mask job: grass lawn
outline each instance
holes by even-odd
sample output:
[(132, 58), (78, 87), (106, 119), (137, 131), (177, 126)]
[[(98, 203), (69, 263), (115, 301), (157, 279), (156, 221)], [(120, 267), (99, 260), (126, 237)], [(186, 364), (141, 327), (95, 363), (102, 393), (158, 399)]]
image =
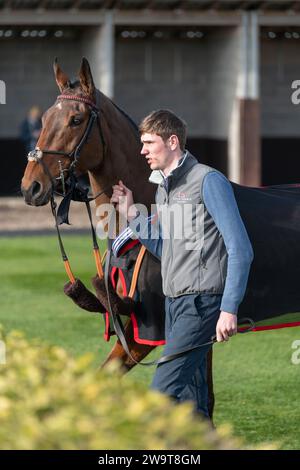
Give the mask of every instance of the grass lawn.
[[(290, 328), (284, 330), (250, 333), (233, 338), (228, 344), (219, 344), (214, 347), (214, 379), (216, 399), (215, 424), (231, 423), (235, 435), (241, 436), (248, 444), (257, 444), (268, 441), (277, 441), (282, 449), (300, 449), (300, 409), (299, 402), (300, 376), (300, 365), (293, 365), (291, 361), (293, 340), (300, 340), (300, 328)], [(113, 342), (107, 343), (103, 340), (104, 323), (102, 317), (81, 310), (63, 294), (63, 286), (67, 279), (61, 259), (56, 238), (52, 236), (40, 236), (42, 237), (0, 238), (1, 253), (0, 260), (0, 284), (1, 288), (0, 307), (0, 322), (7, 331), (14, 329), (23, 330), (28, 337), (37, 337), (61, 346), (76, 355), (91, 351), (95, 353), (95, 365), (100, 364), (112, 347)], [(65, 244), (74, 274), (91, 287), (90, 279), (95, 273), (91, 242), (88, 236), (69, 236), (65, 236)], [(138, 366), (130, 373), (149, 385), (154, 369)], [(161, 349), (156, 349), (148, 359), (159, 356)], [(9, 362), (9, 350), (7, 356)]]

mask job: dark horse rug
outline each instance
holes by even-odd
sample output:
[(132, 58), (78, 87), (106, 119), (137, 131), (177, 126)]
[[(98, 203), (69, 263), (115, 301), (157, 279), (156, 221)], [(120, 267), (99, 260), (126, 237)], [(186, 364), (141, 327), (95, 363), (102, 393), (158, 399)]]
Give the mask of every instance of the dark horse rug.
[(239, 317), (248, 316), (256, 323), (260, 322), (273, 325), (279, 321), (279, 316), (283, 315), (280, 321), (288, 321), (290, 326), (299, 324), (300, 314), (296, 314), (300, 309), (300, 185), (283, 185), (257, 188), (245, 187), (232, 184), (241, 215), (245, 225), (254, 250), (254, 258), (250, 272), (247, 289), (244, 299), (239, 309)]
[[(271, 329), (288, 326), (300, 326), (300, 275), (300, 185), (283, 185), (259, 188), (245, 187), (232, 183), (233, 188), (241, 216), (243, 220), (253, 247), (254, 257), (250, 272), (246, 293), (243, 301), (240, 306), (238, 316), (240, 318), (248, 317), (254, 321), (257, 330)], [(135, 340), (139, 343), (153, 345), (164, 345), (164, 313), (162, 305), (157, 305), (155, 309), (151, 303), (145, 302), (146, 308), (139, 300), (139, 293), (135, 292), (135, 299), (138, 303), (139, 307), (137, 312), (132, 312), (131, 317), (133, 323)], [(119, 275), (126, 293), (128, 292), (133, 270), (131, 251), (138, 249), (139, 244), (137, 240), (133, 241), (131, 229), (126, 229), (113, 243), (113, 265), (111, 269), (111, 277), (114, 286)], [(114, 332), (110, 324), (108, 312), (105, 321), (105, 338), (107, 341)], [(159, 313), (156, 308), (162, 309)]]

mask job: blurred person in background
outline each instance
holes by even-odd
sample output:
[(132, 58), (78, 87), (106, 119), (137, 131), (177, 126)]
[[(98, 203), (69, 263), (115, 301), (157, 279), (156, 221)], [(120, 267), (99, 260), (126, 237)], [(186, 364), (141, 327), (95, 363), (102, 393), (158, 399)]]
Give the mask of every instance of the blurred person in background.
[(42, 127), (41, 118), (41, 111), (39, 107), (35, 105), (30, 108), (28, 112), (27, 116), (24, 120), (21, 125), (21, 133), (20, 137), (25, 146), (26, 154), (35, 149), (36, 143), (38, 139)]

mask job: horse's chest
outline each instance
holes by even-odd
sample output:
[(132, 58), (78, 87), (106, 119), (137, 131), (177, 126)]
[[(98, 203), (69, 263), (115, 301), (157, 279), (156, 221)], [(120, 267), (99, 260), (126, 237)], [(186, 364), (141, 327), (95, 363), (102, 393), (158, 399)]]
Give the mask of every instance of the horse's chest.
[(120, 278), (118, 275), (118, 278), (116, 286), (116, 291), (118, 296), (122, 298), (124, 298), (124, 295), (122, 283)]

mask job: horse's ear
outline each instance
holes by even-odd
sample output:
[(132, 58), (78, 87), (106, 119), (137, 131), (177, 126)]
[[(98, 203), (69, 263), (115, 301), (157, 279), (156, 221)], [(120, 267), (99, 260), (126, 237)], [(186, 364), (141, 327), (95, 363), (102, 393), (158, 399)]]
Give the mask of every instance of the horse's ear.
[(84, 57), (82, 60), (81, 65), (79, 72), (79, 74), (80, 84), (85, 94), (90, 95), (88, 96), (94, 97), (95, 89), (95, 87), (90, 67), (88, 60)]
[(58, 61), (56, 57), (53, 65), (56, 82), (61, 92), (63, 92), (64, 89), (69, 86), (70, 81), (67, 75), (63, 72), (58, 63)]

